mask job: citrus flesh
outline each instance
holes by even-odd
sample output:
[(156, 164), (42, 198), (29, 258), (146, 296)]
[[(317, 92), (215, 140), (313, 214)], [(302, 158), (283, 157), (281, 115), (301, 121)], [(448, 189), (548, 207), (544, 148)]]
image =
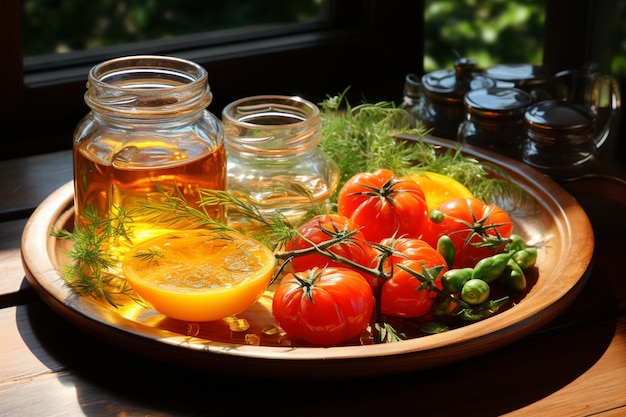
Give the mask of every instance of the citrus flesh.
[(429, 211), (435, 209), (445, 202), (453, 198), (460, 197), (468, 198), (473, 196), (472, 192), (462, 184), (454, 179), (445, 175), (429, 171), (412, 173), (405, 176), (421, 185)]
[(245, 235), (234, 232), (219, 232), (203, 230), (191, 230), (167, 233), (144, 241), (132, 247), (124, 258), (122, 266), (123, 273), (135, 292), (156, 310), (169, 317), (181, 320), (195, 322), (219, 320), (241, 312), (253, 305), (262, 295), (273, 274), (276, 261), (272, 251), (261, 243)]

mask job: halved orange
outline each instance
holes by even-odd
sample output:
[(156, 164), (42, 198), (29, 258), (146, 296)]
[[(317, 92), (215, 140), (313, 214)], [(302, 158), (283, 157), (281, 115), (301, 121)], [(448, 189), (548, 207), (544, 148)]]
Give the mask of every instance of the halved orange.
[(196, 322), (219, 320), (241, 312), (249, 308), (261, 297), (273, 274), (276, 261), (274, 255), (270, 249), (261, 243), (240, 233), (232, 232), (197, 230), (171, 232), (148, 239), (136, 245), (125, 255), (122, 266), (123, 274), (136, 293), (156, 310), (169, 317), (185, 321)]
[(405, 177), (417, 182), (421, 186), (424, 193), (429, 211), (435, 209), (444, 202), (457, 197), (473, 197), (472, 192), (462, 184), (454, 179), (445, 175), (428, 171), (407, 174)]

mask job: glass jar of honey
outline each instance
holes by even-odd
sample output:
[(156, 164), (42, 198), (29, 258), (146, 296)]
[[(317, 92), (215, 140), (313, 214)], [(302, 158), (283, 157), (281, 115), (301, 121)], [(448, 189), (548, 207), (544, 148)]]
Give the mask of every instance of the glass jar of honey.
[(228, 192), (249, 201), (263, 214), (279, 213), (296, 225), (307, 213), (326, 210), (329, 198), (338, 187), (340, 176), (337, 164), (317, 146), (322, 139), (320, 110), (316, 105), (300, 97), (273, 95), (264, 95), (240, 99), (231, 103), (224, 108), (222, 115), (228, 161), (227, 166)]
[(223, 207), (200, 205), (201, 189), (226, 190), (226, 159), (221, 121), (206, 109), (213, 99), (206, 70), (195, 63), (177, 58), (160, 56), (128, 56), (107, 61), (93, 67), (89, 72), (85, 100), (91, 110), (78, 124), (74, 135), (75, 223), (79, 226), (88, 226), (89, 220), (85, 210), (92, 210), (101, 218), (114, 218), (121, 209), (132, 216), (132, 228), (137, 233), (160, 228), (158, 215), (146, 213), (145, 207), (152, 202), (162, 202), (172, 197), (218, 220), (224, 219)]

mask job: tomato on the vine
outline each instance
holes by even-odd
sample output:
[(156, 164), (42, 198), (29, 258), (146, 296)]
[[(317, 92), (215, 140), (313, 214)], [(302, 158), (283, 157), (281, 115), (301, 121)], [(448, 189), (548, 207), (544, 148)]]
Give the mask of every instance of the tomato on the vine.
[[(310, 248), (314, 245), (321, 245), (330, 241), (334, 238), (342, 241), (330, 246), (327, 250), (335, 254), (348, 259), (359, 265), (370, 266), (372, 259), (376, 254), (366, 241), (362, 232), (354, 222), (345, 216), (334, 214), (326, 214), (317, 216), (299, 226), (295, 235), (285, 243), (285, 251), (291, 251)], [(328, 266), (345, 267), (347, 265), (332, 260), (318, 252), (292, 258), (292, 267), (294, 271), (303, 271), (316, 267), (320, 268)], [(338, 239), (341, 237), (350, 234), (349, 239)]]
[[(386, 271), (394, 271), (391, 277), (382, 284), (380, 303), (381, 313), (399, 317), (422, 317), (429, 314), (436, 295), (434, 287), (441, 289), (441, 278), (448, 268), (444, 259), (433, 247), (423, 240), (412, 238), (400, 238), (382, 240), (381, 245), (393, 248), (394, 254), (385, 260), (384, 267)], [(423, 281), (407, 269), (413, 271), (422, 276)]]
[(354, 339), (364, 331), (371, 317), (375, 303), (371, 287), (359, 273), (350, 269), (329, 267), (322, 269), (314, 269), (289, 274), (284, 277), (277, 288), (273, 298), (272, 311), (277, 323), (293, 340), (303, 340), (312, 344), (326, 346), (339, 344)]
[(338, 213), (350, 218), (358, 225), (363, 227), (363, 233), (368, 240), (376, 242), (388, 237), (419, 237), (425, 224), (427, 224), (428, 212), (424, 194), (420, 186), (413, 179), (396, 177), (393, 172), (387, 169), (380, 169), (373, 172), (365, 172), (355, 175), (346, 182), (340, 191), (338, 197)]
[(439, 238), (445, 234), (450, 238), (456, 251), (453, 264), (453, 268), (473, 267), (481, 259), (494, 255), (503, 251), (513, 231), (513, 222), (509, 215), (501, 208), (495, 204), (486, 203), (479, 199), (471, 197), (472, 198), (456, 198), (446, 201), (430, 213), (430, 220), (422, 238), (435, 248)]

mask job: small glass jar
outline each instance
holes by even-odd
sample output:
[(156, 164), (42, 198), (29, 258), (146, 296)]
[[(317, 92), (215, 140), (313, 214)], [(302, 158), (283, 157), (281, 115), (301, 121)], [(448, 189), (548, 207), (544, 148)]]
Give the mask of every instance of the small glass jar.
[(466, 113), (463, 102), (464, 96), (467, 92), (476, 89), (493, 87), (497, 84), (492, 78), (475, 73), (476, 63), (472, 60), (462, 58), (456, 61), (454, 70), (439, 70), (423, 75), (421, 84), (425, 98), (421, 113), (421, 121), (424, 127), (431, 130), (432, 135), (453, 140), (456, 140), (459, 126), (465, 119)]
[(421, 85), (420, 78), (416, 75), (411, 73), (406, 75), (403, 91), (403, 99), (399, 106), (401, 108), (406, 110), (410, 114), (411, 120), (411, 127), (415, 127), (422, 118), (424, 103), (424, 98), (421, 89)]
[(271, 95), (244, 98), (233, 102), (224, 108), (222, 116), (227, 154), (227, 188), (231, 194), (247, 199), (263, 213), (279, 212), (294, 224), (298, 223), (306, 213), (316, 210), (326, 210), (329, 199), (338, 186), (340, 176), (337, 164), (317, 146), (322, 139), (320, 110), (316, 105), (299, 97)]
[(529, 165), (550, 176), (558, 179), (571, 178), (588, 173), (594, 168), (597, 160), (598, 143), (594, 129), (594, 122), (593, 115), (586, 106), (555, 100), (549, 100), (532, 104), (525, 113), (525, 121), (528, 127), (528, 136), (522, 148), (522, 160)]
[(148, 201), (162, 201), (166, 193), (184, 199), (187, 205), (204, 211), (213, 218), (223, 220), (224, 214), (221, 206), (200, 206), (199, 202), (201, 189), (226, 190), (226, 156), (221, 121), (205, 109), (213, 101), (206, 70), (193, 62), (165, 56), (128, 56), (107, 61), (93, 67), (89, 72), (85, 100), (91, 110), (78, 124), (74, 135), (75, 221), (77, 225), (86, 226), (85, 210), (94, 209), (100, 218), (113, 218), (121, 207), (132, 215), (135, 234), (157, 228), (159, 218), (152, 213), (143, 217), (141, 207)]
[(459, 126), (458, 138), (460, 142), (490, 150), (519, 160), (521, 145), (526, 137), (526, 128), (524, 120), (524, 113), (526, 109), (532, 102), (532, 96), (525, 91), (515, 88), (503, 88), (495, 87), (493, 88), (472, 90), (465, 95), (464, 104), (467, 111), (467, 119)]

